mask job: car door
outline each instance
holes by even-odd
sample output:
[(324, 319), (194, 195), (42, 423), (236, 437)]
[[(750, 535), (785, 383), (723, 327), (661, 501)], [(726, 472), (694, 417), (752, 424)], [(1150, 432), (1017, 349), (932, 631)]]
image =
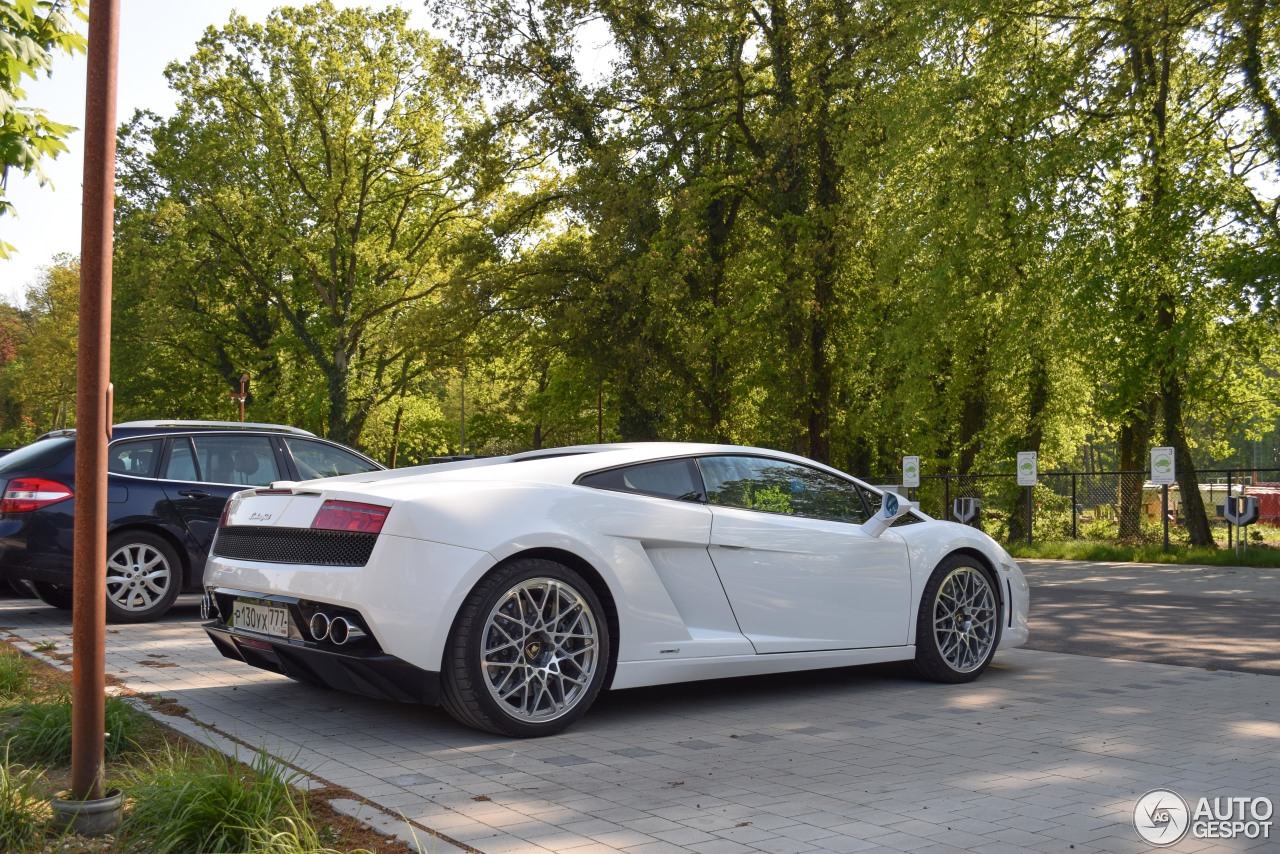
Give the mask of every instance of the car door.
[(855, 482), (799, 463), (759, 456), (719, 455), (698, 458), (713, 519), (709, 551), (739, 625), (759, 654), (895, 646), (907, 644), (911, 593), (908, 553), (904, 542), (893, 530), (873, 538), (860, 528), (870, 512)]
[(231, 495), (250, 486), (264, 486), (282, 478), (280, 462), (270, 436), (247, 434), (196, 434), (191, 436), (180, 436), (173, 439), (163, 475), (165, 492), (175, 513), (200, 549), (206, 553), (216, 532), (223, 508)]

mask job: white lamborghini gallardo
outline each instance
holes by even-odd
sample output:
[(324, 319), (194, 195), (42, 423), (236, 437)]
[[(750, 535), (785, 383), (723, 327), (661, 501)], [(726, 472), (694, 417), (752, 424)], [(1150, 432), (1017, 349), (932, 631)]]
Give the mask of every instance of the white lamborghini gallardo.
[(602, 689), (906, 660), (926, 679), (957, 683), (977, 678), (1000, 647), (1019, 646), (1027, 638), (1028, 586), (1016, 563), (995, 541), (974, 528), (931, 519), (912, 506), (827, 466), (772, 450), (720, 445), (644, 443), (574, 447), (250, 489), (230, 500), (205, 571), (206, 631), (225, 656), (297, 679), (376, 697), (441, 704), (462, 723), (509, 736), (539, 736), (559, 732), (585, 713)]

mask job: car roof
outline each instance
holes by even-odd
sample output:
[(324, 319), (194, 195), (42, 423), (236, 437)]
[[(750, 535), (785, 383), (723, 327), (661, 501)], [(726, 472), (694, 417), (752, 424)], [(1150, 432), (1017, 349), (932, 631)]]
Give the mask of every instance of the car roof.
[[(125, 422), (114, 425), (112, 429), (112, 439), (159, 433), (229, 431), (265, 432), (312, 437), (316, 436), (309, 431), (285, 425), (251, 422), (159, 419)], [(76, 432), (74, 428), (47, 432), (37, 437), (37, 441), (41, 439), (74, 436)]]
[(397, 481), (416, 479), (435, 481), (496, 481), (558, 483), (572, 483), (584, 473), (648, 461), (699, 455), (724, 454), (760, 455), (795, 462), (836, 472), (833, 468), (800, 456), (767, 448), (718, 444), (674, 442), (632, 442), (628, 443), (584, 445), (545, 449), (509, 455), (348, 475), (324, 479), (326, 487), (340, 482), (393, 484)]

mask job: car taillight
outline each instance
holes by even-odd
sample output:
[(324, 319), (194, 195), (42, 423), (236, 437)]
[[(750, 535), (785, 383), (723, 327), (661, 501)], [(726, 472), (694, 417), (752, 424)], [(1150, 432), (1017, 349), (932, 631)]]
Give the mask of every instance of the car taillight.
[(390, 509), (386, 506), (330, 499), (323, 502), (311, 525), (311, 529), (316, 529), (376, 533), (380, 532)]
[(222, 510), (218, 524), (218, 530), (226, 526), (230, 513), (230, 506), (231, 502), (227, 500)]
[(57, 482), (40, 478), (16, 478), (8, 482), (0, 502), (0, 513), (18, 513), (34, 511), (73, 497), (73, 492), (69, 487)]

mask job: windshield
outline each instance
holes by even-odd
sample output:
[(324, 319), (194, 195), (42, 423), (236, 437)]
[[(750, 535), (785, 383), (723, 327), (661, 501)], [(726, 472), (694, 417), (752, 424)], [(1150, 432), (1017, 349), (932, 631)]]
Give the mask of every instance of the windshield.
[(75, 436), (64, 436), (40, 440), (16, 450), (0, 458), (0, 473), (25, 469), (49, 469), (61, 462), (75, 449)]

